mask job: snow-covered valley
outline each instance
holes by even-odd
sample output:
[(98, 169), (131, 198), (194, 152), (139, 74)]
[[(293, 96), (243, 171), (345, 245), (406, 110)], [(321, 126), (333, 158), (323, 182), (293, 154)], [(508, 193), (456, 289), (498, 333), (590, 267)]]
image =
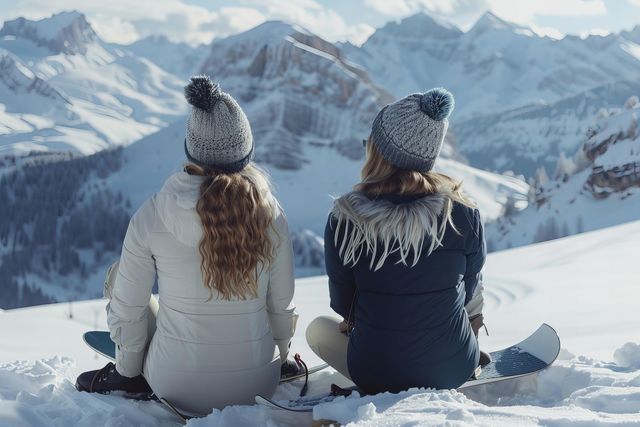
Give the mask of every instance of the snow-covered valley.
[[(636, 300), (640, 264), (635, 261), (640, 235), (640, 221), (552, 241), (490, 254), (486, 268), (486, 320), (491, 335), (481, 337), (481, 347), (490, 350), (501, 348), (521, 339), (544, 321), (557, 328), (564, 349), (555, 365), (530, 380), (516, 380), (469, 390), (463, 394), (453, 391), (412, 390), (396, 395), (389, 394), (340, 400), (317, 407), (313, 419), (331, 419), (354, 426), (465, 425), (500, 426), (529, 425), (577, 426), (640, 425), (640, 352)], [(129, 401), (117, 396), (90, 395), (76, 392), (72, 385), (80, 372), (102, 366), (105, 362), (82, 343), (81, 334), (89, 329), (105, 329), (104, 300), (35, 307), (0, 312), (0, 334), (5, 344), (0, 350), (0, 426), (92, 425), (98, 422), (107, 425), (178, 425), (175, 417), (158, 404)], [(233, 406), (188, 423), (195, 426), (310, 425), (310, 415), (287, 414), (256, 406)], [(318, 362), (304, 341), (304, 329), (315, 316), (330, 313), (325, 276), (297, 280), (296, 297), (300, 320), (292, 348), (312, 364)], [(346, 380), (334, 372), (329, 371), (313, 376), (310, 393), (323, 392), (331, 382), (346, 385)], [(299, 383), (279, 387), (277, 398), (295, 397)]]

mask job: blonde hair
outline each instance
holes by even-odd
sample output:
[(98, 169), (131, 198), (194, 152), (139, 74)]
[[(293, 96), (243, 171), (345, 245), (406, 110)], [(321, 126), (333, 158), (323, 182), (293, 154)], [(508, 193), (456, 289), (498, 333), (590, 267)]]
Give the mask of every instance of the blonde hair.
[(273, 258), (273, 244), (269, 234), (278, 206), (271, 193), (269, 182), (265, 173), (254, 164), (250, 164), (238, 173), (223, 173), (189, 163), (184, 169), (187, 173), (204, 177), (200, 190), (200, 197), (195, 208), (202, 222), (203, 236), (198, 247), (202, 258), (201, 269), (204, 281), (204, 286), (210, 290), (209, 301), (217, 290), (223, 300), (257, 298), (258, 266), (269, 264)]
[[(428, 255), (441, 245), (448, 225), (459, 235), (452, 218), (454, 202), (458, 202), (466, 206), (476, 207), (461, 191), (462, 183), (446, 175), (434, 171), (420, 172), (400, 169), (388, 162), (375, 147), (370, 138), (367, 144), (367, 157), (361, 173), (361, 182), (354, 186), (355, 191), (336, 199), (332, 213), (337, 222), (334, 235), (334, 241), (344, 265), (355, 265), (365, 252), (371, 256), (369, 267), (373, 272), (379, 270), (391, 254), (397, 253), (401, 264), (414, 267), (424, 251)], [(421, 198), (411, 205), (399, 205), (383, 200), (372, 203), (371, 200), (386, 194), (411, 194), (429, 196)]]
[(386, 160), (372, 142), (370, 137), (366, 145), (366, 159), (361, 171), (361, 182), (354, 186), (354, 190), (362, 192), (371, 197), (387, 194), (436, 194), (443, 193), (447, 195), (453, 200), (470, 207), (475, 207), (475, 203), (466, 197), (462, 191), (462, 183), (444, 174), (434, 171), (420, 172), (400, 169)]

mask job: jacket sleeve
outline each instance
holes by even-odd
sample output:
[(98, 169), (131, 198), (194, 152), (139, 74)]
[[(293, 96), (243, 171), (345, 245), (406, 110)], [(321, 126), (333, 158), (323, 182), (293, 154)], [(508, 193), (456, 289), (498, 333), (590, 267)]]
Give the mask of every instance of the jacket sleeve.
[(482, 276), (481, 272), (485, 262), (486, 256), (486, 243), (484, 237), (484, 232), (478, 209), (474, 209), (471, 221), (471, 229), (469, 237), (468, 235), (466, 258), (466, 271), (464, 276), (465, 290), (466, 294), (465, 301), (465, 307), (475, 297), (476, 299), (481, 297), (481, 295), (474, 295), (480, 284), (481, 284)]
[(116, 343), (116, 369), (122, 376), (133, 377), (141, 374), (144, 356), (148, 340), (148, 306), (156, 275), (155, 261), (149, 247), (148, 241), (151, 227), (155, 218), (155, 206), (152, 197), (131, 218), (124, 241), (118, 271), (107, 308), (107, 317), (111, 338)]
[(334, 311), (345, 319), (349, 319), (352, 305), (356, 292), (356, 288), (352, 269), (344, 265), (339, 256), (338, 250), (335, 244), (335, 234), (337, 225), (337, 221), (330, 215), (325, 228), (324, 239), (325, 264), (328, 277), (330, 298), (330, 306)]
[(285, 361), (287, 357), (291, 339), (295, 332), (298, 317), (293, 300), (295, 284), (294, 279), (293, 251), (286, 218), (281, 211), (275, 222), (275, 227), (278, 235), (275, 240), (278, 244), (275, 250), (275, 255), (270, 267), (267, 295), (267, 309), (270, 325), (274, 340), (279, 348), (281, 360)]

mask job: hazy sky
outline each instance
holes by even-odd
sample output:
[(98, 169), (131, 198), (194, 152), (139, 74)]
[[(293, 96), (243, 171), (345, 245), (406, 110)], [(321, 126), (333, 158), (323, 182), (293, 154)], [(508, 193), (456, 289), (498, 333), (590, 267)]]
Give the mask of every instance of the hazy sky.
[(280, 19), (299, 24), (330, 41), (349, 40), (357, 44), (362, 43), (376, 28), (391, 20), (396, 20), (420, 11), (425, 11), (466, 29), (485, 11), (489, 10), (506, 20), (529, 26), (539, 33), (559, 37), (567, 33), (578, 34), (616, 32), (640, 24), (640, 0), (240, 0), (236, 1), (216, 0), (0, 0), (0, 17), (2, 21), (22, 16), (33, 19), (39, 19), (64, 10), (77, 10), (84, 13), (100, 36), (109, 41), (127, 43), (151, 34), (164, 34), (176, 41), (186, 41), (193, 44), (209, 42), (213, 37), (220, 37), (246, 30), (268, 19)]

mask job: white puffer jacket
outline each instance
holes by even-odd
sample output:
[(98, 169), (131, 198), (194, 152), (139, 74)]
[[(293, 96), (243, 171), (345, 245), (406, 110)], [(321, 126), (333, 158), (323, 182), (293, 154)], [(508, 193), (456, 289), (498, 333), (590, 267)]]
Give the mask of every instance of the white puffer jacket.
[[(258, 298), (228, 301), (217, 298), (217, 294), (209, 301), (209, 290), (204, 287), (198, 246), (202, 235), (201, 221), (195, 209), (202, 178), (182, 172), (170, 177), (160, 191), (144, 203), (132, 218), (125, 238), (119, 267), (108, 309), (108, 322), (112, 338), (117, 345), (116, 368), (123, 375), (131, 377), (143, 373), (156, 395), (165, 398), (180, 410), (193, 415), (205, 414), (228, 405), (253, 403), (256, 393), (272, 395), (279, 381), (281, 358), (286, 357), (290, 340), (294, 333), (297, 317), (292, 301), (294, 291), (293, 256), (286, 218), (274, 198), (275, 230), (271, 236), (276, 247), (274, 261), (266, 268), (258, 267)], [(149, 316), (148, 304), (156, 276), (159, 289), (159, 306), (155, 334), (148, 333)]]

